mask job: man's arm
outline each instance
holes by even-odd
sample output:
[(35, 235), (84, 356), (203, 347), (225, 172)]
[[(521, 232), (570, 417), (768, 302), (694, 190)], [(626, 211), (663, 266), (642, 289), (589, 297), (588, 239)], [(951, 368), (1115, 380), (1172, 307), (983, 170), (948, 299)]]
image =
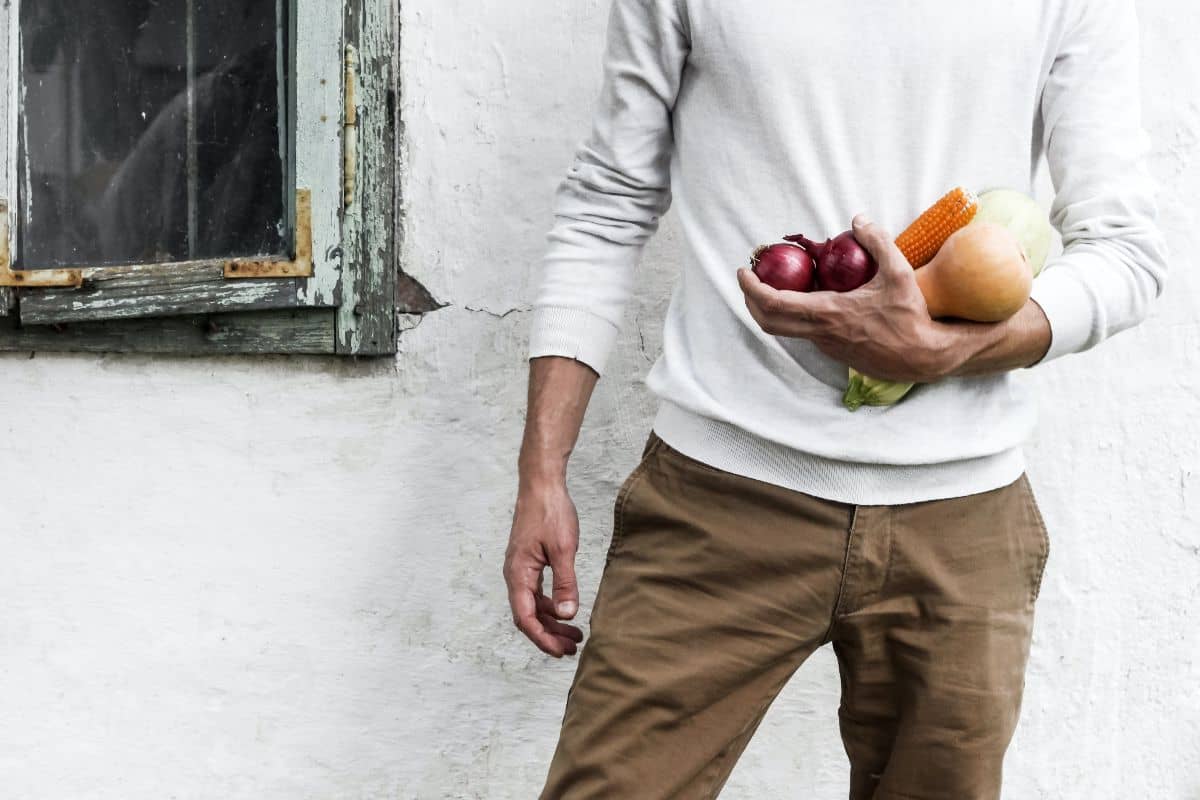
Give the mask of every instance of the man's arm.
[(540, 357), (529, 360), (528, 410), (522, 445), (518, 461), (521, 488), (532, 488), (565, 480), (568, 459), (575, 445), (589, 400), (599, 377), (595, 371), (578, 361), (560, 357)]
[(1150, 302), (1164, 289), (1167, 271), (1164, 241), (1157, 226), (1153, 190), (1145, 162), (1149, 142), (1141, 124), (1137, 21), (1132, 0), (1104, 0), (1080, 5), (1048, 77), (1039, 114), (1044, 149), (1056, 191), (1051, 217), (1063, 237), (1064, 250), (1034, 281), (1031, 301), (1014, 318), (994, 325), (955, 323), (944, 331), (949, 358), (946, 375), (970, 376), (1028, 367), (1089, 348), (1146, 318)]
[[(556, 657), (574, 653), (583, 633), (578, 628), (558, 621), (573, 618), (578, 606), (578, 591), (573, 562), (578, 548), (578, 518), (566, 486), (567, 463), (579, 433), (586, 408), (599, 375), (579, 361), (557, 357), (543, 357), (530, 360), (527, 419), (519, 460), (519, 489), (503, 570), (515, 625), (543, 651)], [(543, 571), (548, 565), (553, 573), (552, 595), (548, 598), (543, 591)]]
[(551, 355), (577, 358), (602, 374), (616, 340), (640, 256), (671, 204), (670, 161), (674, 146), (672, 117), (691, 43), (681, 0), (613, 0), (609, 17), (603, 83), (589, 135), (577, 149), (565, 178), (558, 185), (554, 200), (555, 224), (549, 232), (533, 306), (529, 351), (531, 357)]
[[(578, 148), (567, 175), (556, 188), (553, 225), (535, 298), (529, 345), (530, 369), (529, 413), (519, 463), (520, 485), (504, 570), (515, 624), (541, 649), (554, 656), (573, 654), (582, 636), (578, 628), (560, 622), (575, 615), (579, 602), (573, 563), (578, 544), (578, 521), (565, 484), (567, 459), (576, 440), (591, 392), (614, 345), (640, 254), (670, 205), (670, 158), (673, 147), (672, 115), (690, 46), (684, 0), (612, 0), (604, 59), (604, 80), (589, 136)], [(548, 564), (555, 575), (552, 599), (541, 591), (542, 571)]]
[(1075, 3), (1042, 93), (1035, 134), (1039, 135), (1055, 191), (1050, 220), (1062, 235), (1063, 253), (1048, 263), (1033, 283), (1032, 297), (1044, 311), (1052, 329), (1052, 343), (1039, 364), (1092, 348), (1109, 337), (1142, 321), (1165, 286), (1168, 269), (1165, 240), (1158, 226), (1154, 183), (1148, 169), (1149, 138), (1142, 125), (1138, 23), (1134, 0), (1089, 0)]
[(998, 323), (978, 323), (959, 321), (941, 323), (949, 361), (942, 375), (949, 376), (971, 377), (1009, 371), (1031, 366), (1043, 358), (1051, 345), (1051, 328), (1045, 314), (1035, 301), (1029, 300), (1019, 312), (1008, 320)]

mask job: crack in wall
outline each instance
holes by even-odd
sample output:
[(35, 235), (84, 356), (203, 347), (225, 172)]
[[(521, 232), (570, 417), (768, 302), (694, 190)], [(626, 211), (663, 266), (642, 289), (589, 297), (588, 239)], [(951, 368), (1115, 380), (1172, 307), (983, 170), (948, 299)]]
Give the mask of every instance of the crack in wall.
[(638, 337), (639, 343), (639, 349), (643, 357), (647, 363), (653, 363), (653, 359), (648, 353), (646, 349), (646, 344), (643, 330), (640, 321), (635, 317), (634, 322)]
[(471, 312), (487, 314), (496, 318), (501, 319), (515, 313), (527, 313), (533, 309), (530, 307), (516, 307), (510, 308), (502, 312), (497, 312), (485, 307), (475, 307), (465, 304), (464, 309)]

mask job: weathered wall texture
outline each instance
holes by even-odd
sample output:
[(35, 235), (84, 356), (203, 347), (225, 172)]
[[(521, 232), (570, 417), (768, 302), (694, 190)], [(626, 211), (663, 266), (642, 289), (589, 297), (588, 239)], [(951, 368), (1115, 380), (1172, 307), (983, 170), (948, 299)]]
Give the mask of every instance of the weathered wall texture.
[[(403, 6), (407, 125), (405, 267), (447, 305), (404, 333), (395, 363), (357, 364), (314, 360), (13, 356), (0, 358), (7, 414), (0, 474), (0, 795), (15, 800), (233, 798), (531, 798), (541, 784), (575, 662), (550, 660), (520, 639), (509, 620), (500, 571), (515, 483), (513, 465), (522, 419), (527, 303), (553, 190), (583, 132), (598, 83), (605, 0), (566, 3), (411, 0)], [(1175, 255), (1174, 281), (1151, 321), (1094, 352), (1035, 372), (1044, 416), (1029, 468), (1054, 540), (1038, 617), (1023, 720), (1008, 761), (1007, 799), (1200, 798), (1200, 283), (1189, 255), (1200, 247), (1200, 54), (1192, 45), (1200, 29), (1194, 0), (1142, 0), (1147, 118), (1156, 143), (1154, 170), (1163, 183), (1163, 217)], [(571, 478), (584, 527), (579, 568), (586, 619), (608, 539), (612, 499), (645, 436), (652, 404), (640, 382), (654, 354), (677, 243), (671, 219), (651, 247), (618, 354), (590, 412)], [(777, 701), (727, 787), (730, 798), (844, 798), (845, 768), (836, 731), (837, 676), (832, 657), (823, 651), (802, 669)]]

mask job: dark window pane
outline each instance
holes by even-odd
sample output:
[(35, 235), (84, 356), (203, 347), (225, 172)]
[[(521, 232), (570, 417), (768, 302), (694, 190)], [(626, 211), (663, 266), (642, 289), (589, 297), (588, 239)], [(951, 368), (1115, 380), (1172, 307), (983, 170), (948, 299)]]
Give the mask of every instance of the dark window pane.
[(284, 186), (289, 137), (286, 128), (287, 4), (276, 0), (35, 0), (21, 5), (23, 111), (19, 139), (19, 265), (28, 268), (178, 261), (190, 259), (288, 254), (288, 187)]

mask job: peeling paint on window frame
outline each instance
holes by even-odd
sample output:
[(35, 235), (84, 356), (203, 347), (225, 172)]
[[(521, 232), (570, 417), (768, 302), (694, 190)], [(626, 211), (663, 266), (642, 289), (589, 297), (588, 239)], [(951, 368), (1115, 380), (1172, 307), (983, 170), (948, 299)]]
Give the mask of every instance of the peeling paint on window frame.
[[(331, 341), (316, 352), (362, 355), (396, 352), (396, 182), (395, 177), (399, 0), (296, 0), (292, 34), (295, 149), (293, 186), (312, 189), (312, 277), (226, 278), (227, 260), (81, 268), (74, 287), (0, 288), (0, 349), (93, 350), (83, 346), (89, 325), (105, 349), (156, 352), (190, 351), (181, 343), (164, 350), (161, 342), (143, 342), (135, 332), (154, 329), (208, 332), (240, 314), (277, 324), (286, 319), (321, 320), (311, 330), (333, 327)], [(19, 29), (19, 0), (0, 8), (0, 35), (8, 38), (9, 54), (0, 66), (5, 90), (0, 98), (4, 168), (0, 175), (0, 198), (7, 197), (15, 184)], [(285, 336), (272, 335), (264, 337), (242, 336), (244, 350), (227, 341), (217, 352), (314, 352), (312, 335), (293, 351)], [(345, 181), (344, 124), (348, 103), (353, 103), (358, 144), (351, 156), (358, 181)], [(356, 51), (362, 66), (351, 97), (346, 97), (345, 63), (349, 51)], [(194, 341), (195, 352), (211, 351), (211, 336)], [(155, 324), (152, 319), (178, 317), (175, 325)], [(73, 326), (71, 337), (62, 335), (66, 326)], [(214, 324), (187, 324), (208, 319)]]

